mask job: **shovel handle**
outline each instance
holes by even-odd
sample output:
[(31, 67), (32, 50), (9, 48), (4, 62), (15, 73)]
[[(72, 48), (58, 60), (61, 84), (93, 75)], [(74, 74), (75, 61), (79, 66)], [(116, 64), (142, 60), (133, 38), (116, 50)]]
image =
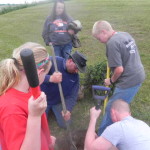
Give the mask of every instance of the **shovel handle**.
[(96, 104), (95, 109), (98, 110), (100, 109), (100, 104)]

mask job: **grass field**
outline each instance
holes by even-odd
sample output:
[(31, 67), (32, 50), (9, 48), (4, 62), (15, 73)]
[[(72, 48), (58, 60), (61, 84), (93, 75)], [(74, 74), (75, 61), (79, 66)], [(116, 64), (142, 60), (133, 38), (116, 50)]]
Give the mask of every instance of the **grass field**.
[[(71, 0), (66, 2), (66, 6), (69, 13), (72, 17), (81, 21), (83, 26), (83, 30), (79, 35), (82, 45), (78, 50), (86, 55), (88, 59), (88, 65), (93, 65), (100, 61), (106, 60), (105, 53), (105, 46), (101, 44), (97, 41), (91, 36), (91, 30), (93, 25), (95, 21), (100, 20), (106, 20), (110, 22), (114, 28), (118, 31), (125, 31), (130, 33), (135, 39), (139, 48), (140, 53), (143, 64), (144, 65), (147, 77), (140, 90), (131, 105), (132, 111), (133, 116), (143, 120), (150, 125), (150, 91), (149, 93), (150, 85), (150, 33), (150, 16), (149, 18), (150, 10), (150, 1), (148, 0), (108, 0)], [(49, 13), (51, 8), (51, 3), (47, 4), (43, 4), (28, 8), (14, 11), (0, 16), (0, 59), (10, 57), (12, 50), (25, 42), (29, 41), (38, 42), (44, 45), (43, 40), (41, 36), (43, 25), (45, 19)], [(93, 106), (93, 102), (92, 98), (91, 93), (88, 93), (83, 100), (78, 102), (72, 114), (73, 123), (71, 127), (75, 129), (83, 128), (87, 128), (89, 119), (89, 108)], [(53, 116), (49, 121), (52, 134), (57, 136), (64, 132), (64, 130), (59, 128), (56, 123)], [(47, 47), (49, 51), (51, 50)]]

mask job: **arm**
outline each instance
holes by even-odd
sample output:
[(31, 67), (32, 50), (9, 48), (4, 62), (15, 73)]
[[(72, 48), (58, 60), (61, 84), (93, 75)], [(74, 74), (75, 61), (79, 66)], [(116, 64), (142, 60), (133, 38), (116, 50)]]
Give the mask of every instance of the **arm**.
[[(4, 139), (6, 143), (7, 147), (8, 150), (41, 150), (41, 116), (45, 110), (47, 105), (46, 98), (45, 94), (42, 92), (38, 99), (34, 100), (33, 101), (33, 97), (30, 98), (27, 105), (27, 101), (26, 99), (22, 99), (24, 100), (22, 104), (17, 103), (8, 105), (5, 109), (4, 112), (5, 114), (1, 123), (1, 127), (2, 127), (4, 134)], [(24, 104), (26, 106), (21, 106)]]
[(105, 139), (106, 138), (100, 137), (96, 138), (95, 133), (95, 128), (97, 119), (99, 116), (101, 112), (101, 110), (96, 110), (94, 106), (92, 109), (91, 107), (90, 114), (90, 121), (86, 136), (85, 141), (85, 145), (84, 150), (109, 150), (113, 146), (110, 142)]
[[(90, 120), (88, 129), (86, 134), (85, 141), (85, 145), (84, 150), (93, 150), (91, 146), (92, 143), (96, 140), (95, 131), (96, 122), (98, 117), (99, 117), (101, 110), (99, 110), (97, 111), (94, 107), (90, 109)], [(92, 117), (92, 112), (95, 111), (95, 116), (93, 115)]]
[(75, 84), (73, 88), (72, 88), (69, 96), (65, 97), (65, 99), (67, 110), (69, 110), (71, 112), (77, 101), (77, 99), (79, 88), (79, 79)]
[(68, 29), (68, 33), (71, 35), (74, 35), (75, 33), (75, 31), (71, 29)]
[(27, 122), (27, 127), (25, 137), (24, 139), (21, 147), (20, 150), (26, 150), (26, 149), (30, 150), (37, 149), (35, 150), (40, 150), (41, 148), (41, 138), (40, 134), (41, 130), (41, 117), (37, 117), (29, 116)]
[(52, 82), (53, 83), (58, 83), (62, 82), (62, 73), (58, 72), (55, 72), (51, 75), (46, 75), (44, 81), (44, 83)]
[(64, 114), (63, 110), (62, 112), (62, 116), (63, 116), (65, 120), (69, 120), (71, 116), (71, 112), (76, 103), (79, 89), (79, 78), (78, 80), (74, 86), (74, 88), (72, 88), (69, 96), (65, 97), (66, 106), (67, 110), (68, 111)]
[[(118, 79), (122, 74), (124, 70), (123, 64), (123, 60), (122, 60), (123, 58), (120, 45), (120, 41), (116, 41), (112, 40), (114, 41), (109, 42), (109, 44), (106, 44), (106, 55), (108, 59), (108, 63), (110, 68), (114, 69), (113, 72), (113, 74), (111, 78), (112, 83), (116, 82)], [(106, 85), (110, 85), (111, 83), (110, 84), (110, 79), (106, 79), (105, 84)]]
[(124, 70), (123, 66), (118, 66), (120, 67), (116, 67), (113, 74), (111, 78), (112, 82), (116, 82), (119, 77), (120, 77)]
[(40, 96), (35, 100), (34, 100), (32, 96), (29, 100), (28, 107), (29, 113), (27, 121), (27, 125), (24, 139), (23, 140), (20, 150), (41, 150), (41, 115), (44, 113), (47, 106), (46, 97), (46, 95), (42, 92)]
[[(56, 72), (54, 66), (53, 59), (50, 55), (50, 59), (52, 63), (52, 65), (48, 74), (45, 76), (44, 83), (52, 82), (53, 83), (58, 83), (62, 82), (62, 73), (60, 72)], [(58, 57), (56, 57), (57, 65), (59, 70), (59, 66), (62, 62), (63, 64), (63, 59)]]
[(48, 46), (50, 42), (49, 35), (49, 19), (47, 18), (44, 24), (42, 35), (43, 38), (46, 45)]
[(62, 73), (58, 72), (55, 72), (50, 76), (49, 81), (49, 82), (58, 83), (62, 82)]
[[(119, 66), (119, 67), (117, 67), (114, 69), (114, 72), (111, 78), (111, 79), (109, 78), (108, 79), (105, 79), (105, 81), (104, 82), (106, 86), (109, 86), (110, 84), (115, 83), (117, 80), (121, 75), (123, 73), (124, 69), (123, 66)], [(110, 81), (110, 80), (112, 80)], [(113, 82), (111, 83), (111, 82)]]

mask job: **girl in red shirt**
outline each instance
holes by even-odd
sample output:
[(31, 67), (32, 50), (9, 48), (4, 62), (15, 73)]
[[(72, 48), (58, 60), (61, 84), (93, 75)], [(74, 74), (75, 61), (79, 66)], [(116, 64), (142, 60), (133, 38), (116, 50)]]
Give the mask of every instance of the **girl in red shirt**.
[[(35, 43), (28, 42), (13, 51), (12, 58), (7, 59), (0, 61), (0, 138), (2, 150), (53, 150), (53, 146), (55, 141), (55, 137), (49, 135), (49, 143), (45, 134), (45, 128), (43, 131), (41, 124), (41, 117), (45, 110), (47, 106), (46, 97), (43, 91), (40, 95), (35, 101), (29, 89), (29, 86), (20, 56), (20, 52), (24, 49), (31, 49), (33, 52), (37, 69), (40, 84), (42, 83), (51, 66), (51, 62), (50, 62), (48, 53), (44, 47), (39, 44)], [(48, 131), (50, 129), (46, 129)]]

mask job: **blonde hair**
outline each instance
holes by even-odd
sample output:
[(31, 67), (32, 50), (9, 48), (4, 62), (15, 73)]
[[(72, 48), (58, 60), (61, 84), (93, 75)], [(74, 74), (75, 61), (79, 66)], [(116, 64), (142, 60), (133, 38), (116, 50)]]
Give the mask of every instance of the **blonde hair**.
[[(0, 95), (4, 94), (7, 90), (13, 86), (13, 85), (18, 84), (18, 83), (20, 80), (20, 71), (24, 70), (22, 62), (20, 55), (20, 52), (24, 49), (30, 49), (34, 52), (33, 53), (35, 59), (35, 63), (37, 64), (41, 62), (46, 58), (48, 57), (48, 53), (46, 49), (41, 45), (37, 43), (28, 42), (15, 49), (14, 50), (12, 56), (12, 58), (2, 60), (0, 63)], [(50, 60), (48, 63), (42, 66), (43, 69), (44, 67), (44, 70), (47, 70), (49, 65), (51, 65), (51, 64)]]
[(123, 112), (127, 112), (130, 113), (130, 107), (128, 103), (121, 99), (117, 99), (119, 100), (115, 100), (112, 104), (111, 109), (113, 109), (121, 113)]
[(110, 31), (114, 30), (113, 29), (109, 22), (105, 21), (101, 20), (103, 21), (100, 20), (100, 21), (95, 22), (93, 26), (92, 32), (92, 36), (93, 34), (94, 36), (99, 34), (102, 30)]

